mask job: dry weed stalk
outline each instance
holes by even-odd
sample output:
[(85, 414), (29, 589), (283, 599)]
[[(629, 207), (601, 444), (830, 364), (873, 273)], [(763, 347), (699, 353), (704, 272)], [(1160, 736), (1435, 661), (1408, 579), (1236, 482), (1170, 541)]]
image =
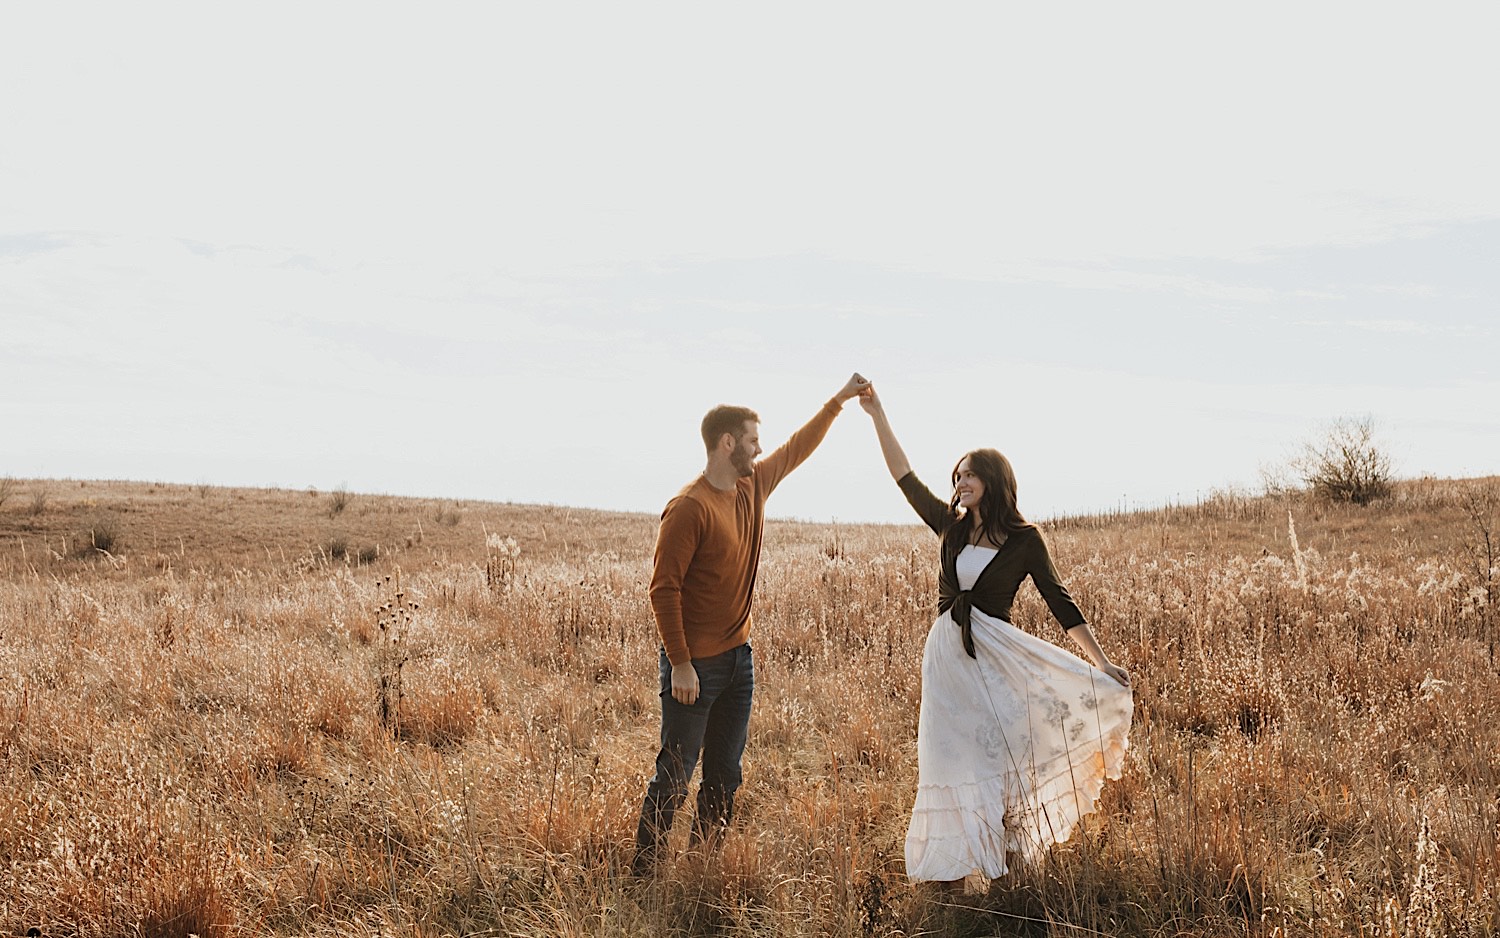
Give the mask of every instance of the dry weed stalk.
[(1293, 514), (1289, 509), (1287, 513), (1288, 537), (1292, 556), (1297, 574), (1297, 580), (1301, 589), (1306, 590), (1308, 586), (1308, 573), (1307, 564), (1298, 539)]
[(1500, 598), (1496, 594), (1496, 583), (1500, 576), (1500, 508), (1500, 486), (1489, 484), (1471, 484), (1464, 487), (1459, 501), (1471, 525), (1462, 545), (1469, 558), (1474, 586), (1469, 591), (1468, 600), (1481, 624), (1481, 632), (1488, 644), (1488, 653), (1491, 666), (1495, 664), (1496, 645), (1500, 638)]
[(513, 585), (519, 562), (521, 551), (514, 537), (501, 537), (498, 533), (486, 532), (485, 543), (486, 552), (484, 572), (486, 585), (493, 594), (508, 593)]
[(1435, 882), (1437, 876), (1435, 850), (1431, 829), (1430, 819), (1425, 814), (1421, 820), (1413, 858), (1415, 865), (1404, 922), (1403, 938), (1439, 938), (1440, 932), (1439, 906)]
[(380, 640), (376, 650), (377, 691), (377, 703), (380, 726), (393, 736), (400, 733), (401, 705), (404, 697), (403, 682), (403, 670), (409, 659), (406, 638), (420, 604), (408, 599), (406, 590), (402, 588), (400, 571), (393, 575), (385, 575), (377, 583), (388, 598), (377, 608), (376, 627)]

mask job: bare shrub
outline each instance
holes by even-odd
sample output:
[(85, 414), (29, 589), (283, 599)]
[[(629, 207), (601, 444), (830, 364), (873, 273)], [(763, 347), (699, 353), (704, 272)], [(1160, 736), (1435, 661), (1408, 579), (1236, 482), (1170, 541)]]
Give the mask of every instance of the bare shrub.
[(32, 490), (29, 503), (29, 513), (34, 516), (42, 514), (46, 509), (50, 494), (50, 490), (45, 485)]
[(112, 554), (120, 548), (119, 528), (113, 518), (106, 516), (94, 518), (88, 529), (80, 534), (75, 552), (79, 557), (88, 557)]
[[(1259, 468), (1260, 486), (1260, 494), (1274, 498), (1286, 498), (1300, 492), (1300, 481), (1294, 468), (1286, 462), (1264, 464)], [(1211, 501), (1216, 493), (1210, 493)]]
[(0, 477), (0, 507), (2, 507), (7, 500), (16, 494), (17, 485), (15, 478), (8, 476)]
[(341, 485), (330, 494), (329, 512), (330, 516), (336, 516), (342, 513), (349, 505), (351, 498), (350, 494), (345, 486)]
[(1314, 495), (1332, 501), (1364, 505), (1390, 494), (1393, 480), (1391, 458), (1375, 441), (1373, 419), (1367, 416), (1358, 418), (1346, 417), (1333, 421), (1320, 438), (1305, 443), (1301, 455), (1292, 460), (1292, 468), (1309, 487)]

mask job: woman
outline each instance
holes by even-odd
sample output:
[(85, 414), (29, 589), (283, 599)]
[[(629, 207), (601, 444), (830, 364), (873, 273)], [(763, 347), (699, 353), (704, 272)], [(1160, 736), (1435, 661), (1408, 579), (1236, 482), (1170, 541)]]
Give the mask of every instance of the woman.
[[(873, 419), (887, 467), (917, 513), (941, 537), (940, 612), (924, 647), (918, 741), (918, 790), (905, 846), (908, 878), (953, 883), (978, 872), (991, 879), (1007, 872), (1007, 852), (1033, 861), (1051, 844), (1067, 840), (1079, 818), (1093, 811), (1105, 780), (1120, 777), (1132, 711), (1129, 675), (1105, 655), (1053, 567), (1043, 536), (1017, 510), (1015, 476), (1006, 458), (991, 448), (966, 453), (952, 473), (952, 502), (942, 502), (915, 476), (872, 387), (861, 394), (861, 405)], [(1007, 622), (1017, 589), (1029, 575), (1060, 624), (1095, 666)]]

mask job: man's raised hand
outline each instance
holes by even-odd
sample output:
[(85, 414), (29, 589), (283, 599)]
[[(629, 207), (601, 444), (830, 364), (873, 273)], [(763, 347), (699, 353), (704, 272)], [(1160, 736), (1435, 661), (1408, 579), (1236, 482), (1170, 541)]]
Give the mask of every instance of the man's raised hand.
[(856, 371), (850, 378), (843, 388), (834, 396), (841, 404), (861, 394), (866, 388), (870, 387), (870, 382)]

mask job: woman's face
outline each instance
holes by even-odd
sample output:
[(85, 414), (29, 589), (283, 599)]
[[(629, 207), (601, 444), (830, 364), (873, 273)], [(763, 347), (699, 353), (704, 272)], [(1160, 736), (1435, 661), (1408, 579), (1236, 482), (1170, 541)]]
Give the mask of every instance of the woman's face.
[(979, 504), (984, 494), (985, 488), (983, 481), (973, 471), (970, 465), (970, 459), (966, 456), (958, 465), (955, 486), (959, 506), (970, 510)]

